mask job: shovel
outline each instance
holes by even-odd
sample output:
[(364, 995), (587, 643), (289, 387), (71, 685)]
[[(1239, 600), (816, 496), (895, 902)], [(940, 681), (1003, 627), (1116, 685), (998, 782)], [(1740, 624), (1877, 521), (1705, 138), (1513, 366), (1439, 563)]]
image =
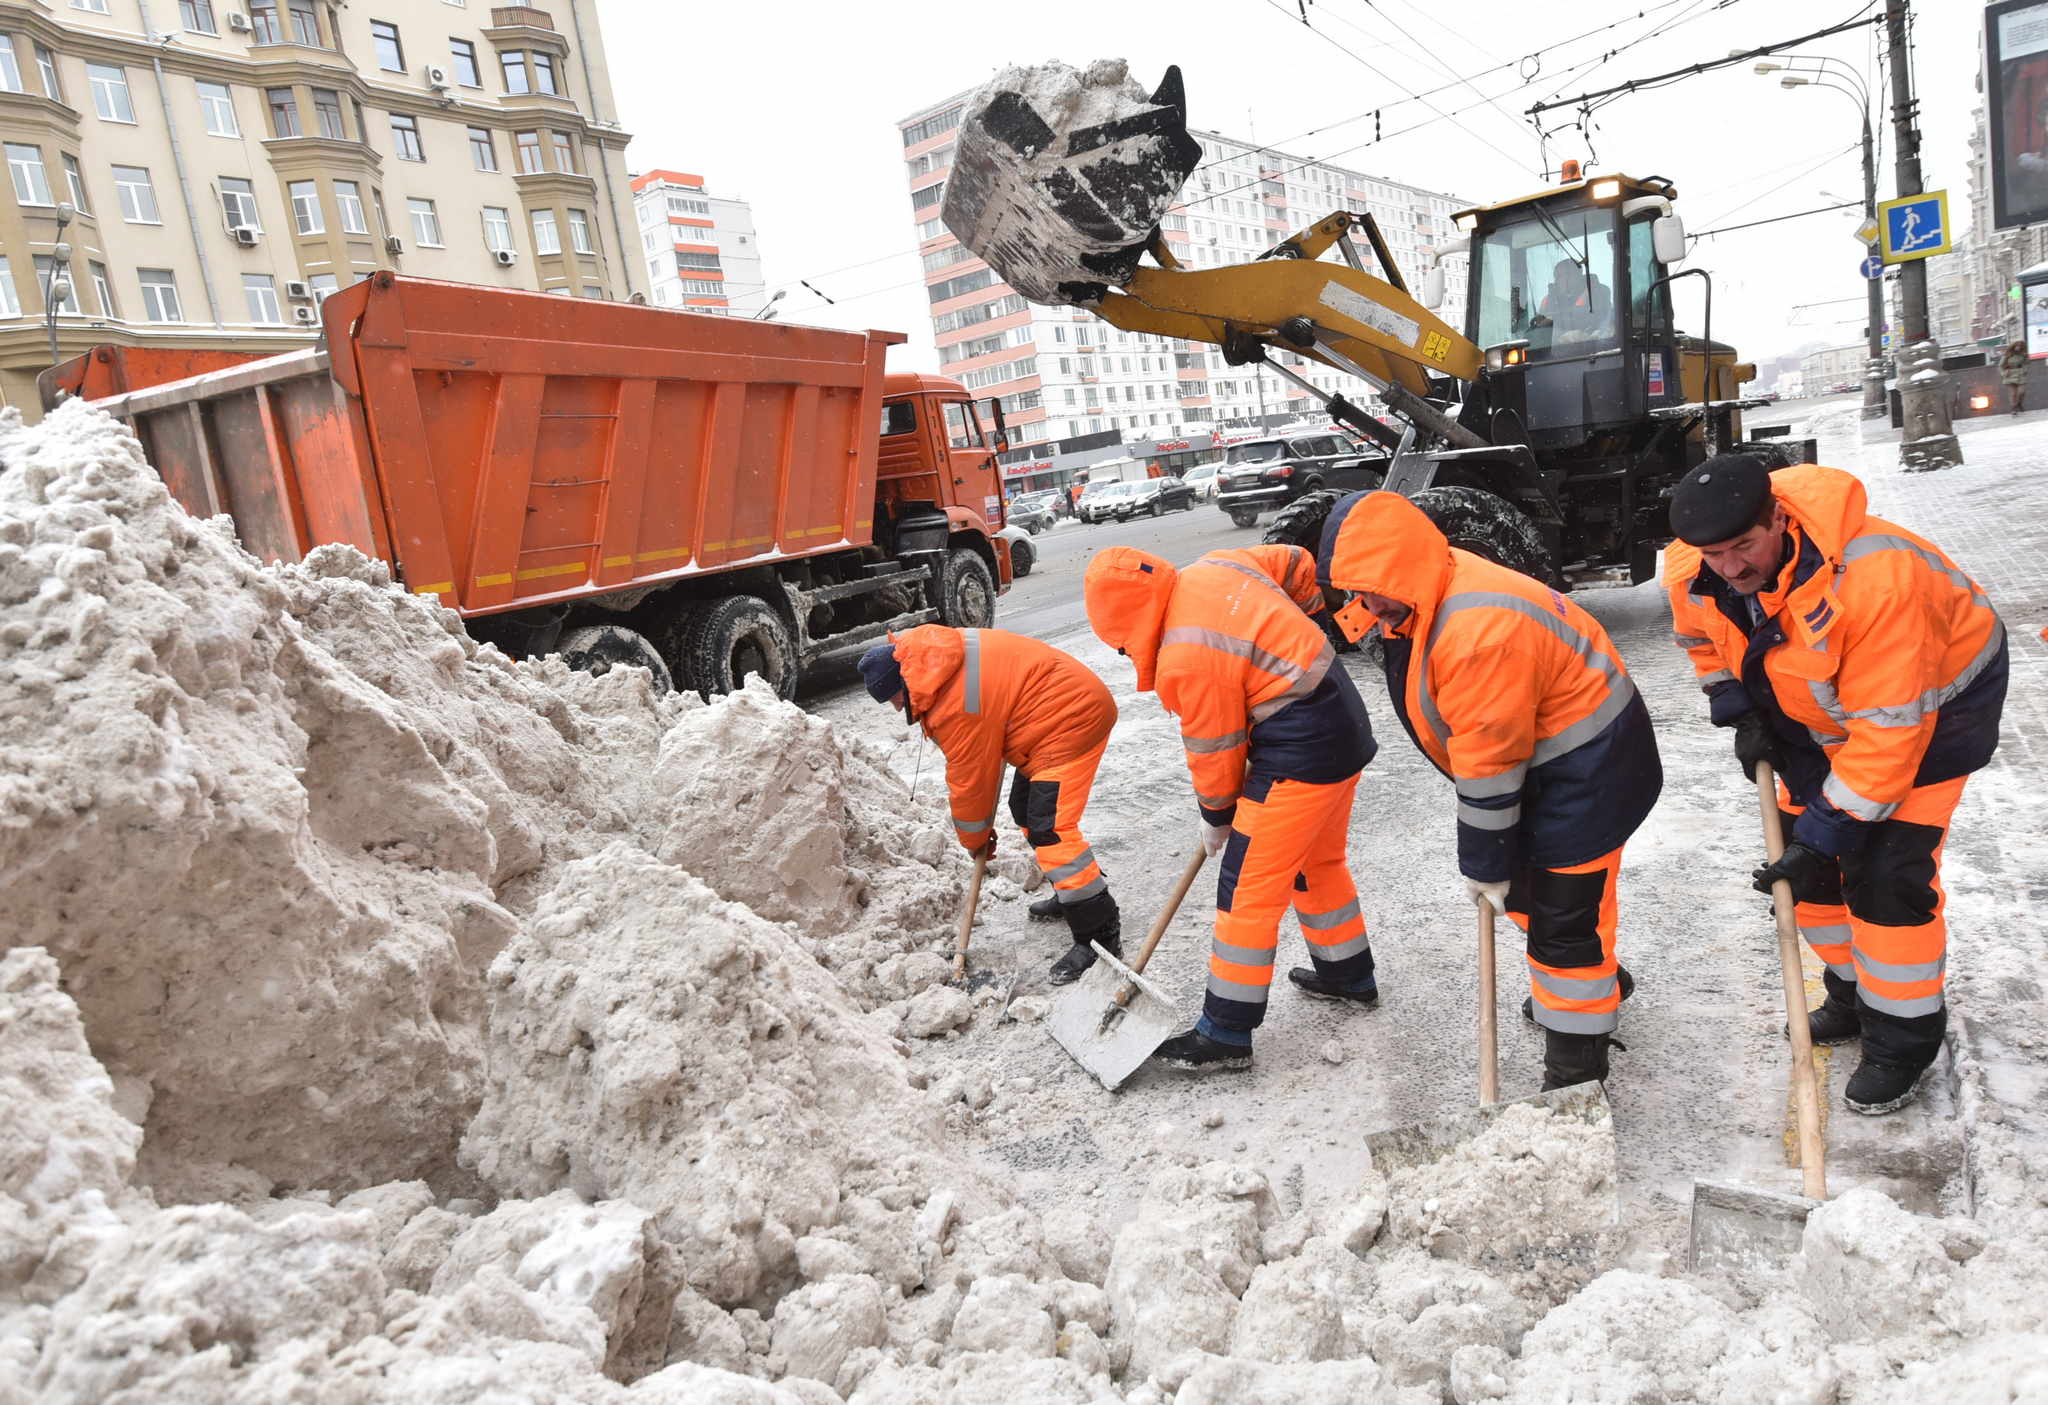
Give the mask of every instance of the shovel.
[(1014, 984), (1014, 977), (985, 967), (968, 972), (968, 959), (971, 931), (988, 860), (988, 849), (984, 847), (976, 853), (969, 887), (957, 929), (953, 969), (949, 982), (971, 993), (993, 985)]
[[(1813, 1061), (1793, 896), (1788, 882), (1780, 879), (1771, 886), (1790, 1044), (1800, 1164), (1803, 1178), (1804, 1197), (1721, 1183), (1695, 1181), (1689, 1250), (1690, 1267), (1730, 1270), (1770, 1266), (1799, 1251), (1807, 1215), (1827, 1194), (1818, 1084)], [(1785, 847), (1771, 766), (1760, 760), (1756, 767), (1756, 782), (1768, 862), (1777, 862)]]
[(1095, 943), (1096, 961), (1077, 983), (1055, 1000), (1047, 1020), (1053, 1038), (1109, 1091), (1114, 1091), (1176, 1031), (1180, 1021), (1169, 996), (1141, 974), (1196, 878), (1208, 854), (1199, 846), (1187, 863), (1170, 898), (1150, 928), (1135, 961), (1127, 965)]
[[(1549, 1108), (1555, 1117), (1581, 1121), (1604, 1130), (1609, 1145), (1608, 1156), (1612, 1160), (1612, 1115), (1601, 1083), (1592, 1082), (1535, 1094), (1505, 1103), (1498, 1102), (1497, 1012), (1493, 909), (1483, 898), (1478, 903), (1479, 990), (1478, 1047), (1479, 1106), (1463, 1112), (1404, 1127), (1368, 1134), (1366, 1142), (1374, 1168), (1384, 1174), (1434, 1163), (1485, 1132), (1506, 1107), (1531, 1104)], [(1618, 1194), (1609, 1220), (1618, 1220)]]

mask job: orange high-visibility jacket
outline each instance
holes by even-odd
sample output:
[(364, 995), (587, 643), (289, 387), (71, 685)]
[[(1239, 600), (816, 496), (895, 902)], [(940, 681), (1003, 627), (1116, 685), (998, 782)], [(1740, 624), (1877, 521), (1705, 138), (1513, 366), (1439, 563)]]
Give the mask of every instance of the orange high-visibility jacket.
[[(1508, 880), (1521, 862), (1560, 868), (1592, 861), (1620, 846), (1648, 814), (1661, 790), (1661, 766), (1648, 714), (1610, 638), (1592, 616), (1544, 584), (1458, 548), (1409, 500), (1392, 492), (1370, 492), (1340, 501), (1326, 523), (1320, 559), (1326, 585), (1385, 596), (1410, 606), (1411, 614), (1391, 631), (1381, 625), (1390, 697), (1418, 746), (1456, 784), (1459, 863), (1465, 876), (1484, 882)], [(1358, 621), (1349, 608), (1338, 618)]]
[(915, 714), (945, 756), (953, 822), (962, 845), (979, 848), (994, 818), (1005, 762), (1030, 775), (1037, 767), (1084, 755), (1101, 746), (1116, 721), (1116, 707), (1105, 684), (1073, 656), (1039, 640), (996, 629), (963, 630), (930, 623), (889, 637)]
[(1211, 551), (1185, 570), (1132, 547), (1111, 547), (1092, 558), (1083, 584), (1090, 620), (1098, 637), (1133, 660), (1139, 691), (1157, 690), (1161, 702), (1181, 723), (1184, 750), (1199, 804), (1212, 824), (1228, 822), (1240, 795), (1274, 779), (1336, 781), (1358, 773), (1374, 753), (1364, 707), (1320, 625), (1309, 614), (1322, 604), (1310, 553), (1289, 545)]
[(1674, 541), (1666, 550), (1665, 573), (1677, 644), (1687, 652), (1710, 703), (1714, 722), (1727, 726), (1752, 709), (1764, 711), (1784, 745), (1786, 784), (1805, 809), (1794, 837), (1827, 854), (1853, 852), (1866, 838), (1865, 825), (1887, 818), (1913, 787), (1952, 779), (1984, 766), (1995, 749), (2008, 672), (2005, 628), (1981, 591), (1939, 548), (1896, 524), (1868, 514), (1865, 488), (1853, 475), (1837, 469), (1808, 465), (1775, 471), (1771, 490), (1791, 520), (1792, 554), (1773, 584), (1755, 597), (1762, 619), (1706, 565), (1698, 548)]

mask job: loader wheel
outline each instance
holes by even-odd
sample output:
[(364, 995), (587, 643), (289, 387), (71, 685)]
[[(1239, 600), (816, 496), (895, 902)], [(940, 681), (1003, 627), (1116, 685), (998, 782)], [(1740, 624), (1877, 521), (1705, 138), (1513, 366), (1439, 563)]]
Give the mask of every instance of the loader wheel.
[(784, 700), (793, 696), (800, 667), (787, 625), (766, 602), (753, 595), (736, 594), (713, 601), (690, 617), (685, 648), (686, 669), (691, 687), (707, 698), (739, 689), (748, 675), (760, 675)]
[(1241, 528), (1248, 528), (1256, 525), (1258, 516), (1257, 511), (1244, 509), (1229, 509), (1229, 516), (1234, 525)]
[(656, 693), (672, 692), (675, 687), (670, 669), (652, 643), (644, 635), (619, 626), (607, 624), (573, 629), (564, 636), (555, 651), (570, 668), (597, 676), (605, 675), (614, 667), (634, 666), (648, 669)]
[(1262, 537), (1263, 543), (1300, 546), (1314, 555), (1319, 552), (1324, 525), (1332, 509), (1345, 495), (1332, 490), (1318, 490), (1304, 493), (1283, 509), (1268, 526)]
[(938, 607), (943, 623), (958, 628), (986, 628), (993, 624), (996, 593), (994, 583), (987, 564), (974, 550), (957, 547), (948, 553), (941, 566), (938, 588)]
[(1538, 531), (1528, 517), (1508, 501), (1482, 489), (1466, 487), (1432, 487), (1413, 494), (1411, 499), (1448, 538), (1450, 544), (1550, 585), (1557, 585), (1555, 567)]

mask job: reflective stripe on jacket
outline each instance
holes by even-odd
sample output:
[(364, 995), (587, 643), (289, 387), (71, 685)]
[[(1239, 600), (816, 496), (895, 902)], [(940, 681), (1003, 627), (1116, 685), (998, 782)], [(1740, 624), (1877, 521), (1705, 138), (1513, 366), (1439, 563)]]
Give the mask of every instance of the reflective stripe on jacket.
[(1747, 600), (1726, 587), (1695, 548), (1675, 541), (1666, 551), (1665, 576), (1677, 644), (1688, 653), (1717, 723), (1727, 725), (1751, 710), (1763, 710), (1788, 748), (1786, 782), (1796, 801), (1804, 806), (1794, 837), (1831, 856), (1856, 850), (1867, 836), (1861, 826), (1888, 818), (1913, 787), (1952, 779), (1984, 766), (1994, 752), (2008, 675), (2006, 630), (1980, 589), (1939, 548), (1903, 528), (1868, 513), (1866, 491), (1853, 474), (1810, 464), (1772, 473), (1772, 492), (1791, 520), (1793, 554), (1771, 586), (1754, 596), (1764, 620), (1753, 624)]
[(1071, 655), (1039, 640), (995, 629), (965, 630), (929, 623), (889, 637), (908, 692), (913, 712), (945, 756), (954, 827), (963, 845), (978, 849), (993, 820), (1005, 762), (1028, 775), (1052, 762), (1083, 756), (1102, 746), (1116, 719), (1116, 707), (1104, 682)]
[(1311, 555), (1297, 546), (1260, 546), (1211, 552), (1181, 572), (1159, 557), (1128, 547), (1110, 547), (1092, 559), (1083, 584), (1091, 626), (1103, 641), (1133, 659), (1141, 692), (1153, 690), (1181, 723), (1183, 745), (1199, 803), (1212, 823), (1228, 822), (1241, 795), (1279, 778), (1323, 782), (1355, 776), (1370, 760), (1375, 749), (1364, 707), (1324, 632), (1309, 613), (1322, 605)]
[(1620, 846), (1648, 814), (1661, 790), (1661, 766), (1648, 713), (1609, 637), (1591, 615), (1541, 583), (1453, 546), (1413, 502), (1392, 492), (1371, 492), (1343, 499), (1330, 514), (1319, 554), (1324, 584), (1385, 596), (1410, 606), (1411, 614), (1391, 632), (1382, 624), (1385, 664), (1392, 703), (1418, 748), (1457, 785), (1457, 835), (1461, 872), (1477, 881), (1502, 881), (1523, 862), (1553, 869), (1587, 863)]

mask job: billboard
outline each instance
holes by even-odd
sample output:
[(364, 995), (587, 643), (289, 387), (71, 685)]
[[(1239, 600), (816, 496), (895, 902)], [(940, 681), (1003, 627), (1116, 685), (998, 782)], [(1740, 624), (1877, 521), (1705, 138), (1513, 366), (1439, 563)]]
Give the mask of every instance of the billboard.
[(1994, 228), (2004, 229), (2048, 221), (2048, 0), (1999, 0), (1986, 8), (1984, 29), (1987, 117)]

